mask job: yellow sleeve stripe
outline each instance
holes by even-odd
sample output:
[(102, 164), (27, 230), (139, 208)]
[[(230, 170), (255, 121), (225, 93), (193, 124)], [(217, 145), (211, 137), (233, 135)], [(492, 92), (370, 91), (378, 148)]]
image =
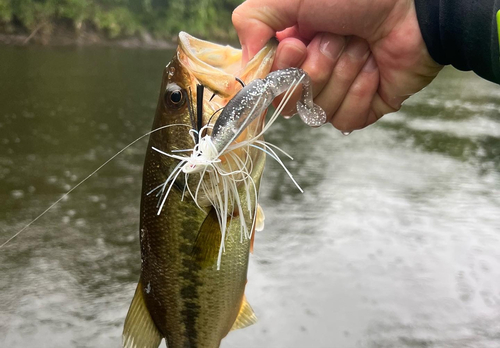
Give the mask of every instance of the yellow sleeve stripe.
[(499, 50), (500, 48), (500, 10), (496, 12), (498, 13), (496, 15), (497, 23), (497, 32), (499, 43)]

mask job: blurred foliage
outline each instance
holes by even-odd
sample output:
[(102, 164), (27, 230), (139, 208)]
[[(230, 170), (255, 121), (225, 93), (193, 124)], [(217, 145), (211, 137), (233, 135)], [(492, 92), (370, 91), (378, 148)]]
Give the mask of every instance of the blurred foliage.
[(7, 22), (11, 20), (12, 16), (12, 8), (11, 1), (9, 0), (0, 0), (0, 22)]
[(235, 39), (235, 34), (231, 24), (231, 14), (233, 10), (243, 0), (0, 0), (0, 23), (2, 27), (17, 26), (31, 32), (42, 27), (52, 28), (56, 25), (69, 25), (77, 34), (82, 30), (94, 30), (112, 38), (150, 33), (157, 38), (172, 38), (181, 30), (187, 31), (191, 34), (205, 38), (212, 38)]

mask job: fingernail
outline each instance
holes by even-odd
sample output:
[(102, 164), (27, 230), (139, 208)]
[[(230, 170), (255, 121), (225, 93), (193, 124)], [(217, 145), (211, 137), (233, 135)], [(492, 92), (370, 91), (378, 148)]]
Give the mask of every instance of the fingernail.
[(292, 67), (298, 67), (305, 58), (305, 51), (300, 48), (293, 45), (288, 45), (283, 47), (279, 53), (279, 60), (275, 62), (277, 69), (284, 69)]
[(352, 57), (356, 59), (362, 58), (366, 55), (368, 54), (368, 44), (363, 40), (355, 38), (351, 40), (346, 49), (346, 52)]
[(319, 47), (321, 53), (333, 60), (337, 60), (344, 46), (345, 41), (343, 37), (334, 34), (324, 33), (321, 38)]
[(377, 65), (373, 55), (370, 55), (370, 56), (366, 62), (365, 63), (362, 70), (365, 72), (372, 72), (376, 70), (377, 69)]

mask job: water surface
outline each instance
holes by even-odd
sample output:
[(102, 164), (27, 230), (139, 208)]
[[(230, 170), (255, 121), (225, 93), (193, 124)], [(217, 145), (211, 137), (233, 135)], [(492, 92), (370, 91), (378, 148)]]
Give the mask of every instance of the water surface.
[[(260, 320), (257, 325), (228, 334), (222, 348), (379, 347), (487, 348), (500, 345), (500, 88), (469, 73), (446, 69), (432, 85), (408, 101), (399, 113), (387, 116), (376, 125), (345, 137), (330, 127), (309, 130), (296, 119), (278, 121), (266, 138), (294, 155), (295, 161), (286, 163), (306, 193), (301, 194), (278, 165), (269, 160), (263, 182), (261, 202), (266, 214), (266, 229), (256, 235), (255, 252), (251, 258), (247, 296)], [(151, 128), (162, 70), (173, 54), (169, 51), (126, 50), (110, 48), (0, 48), (0, 241), (7, 239), (118, 150)], [(122, 325), (138, 279), (140, 267), (138, 224), (142, 165), (146, 144), (145, 140), (126, 151), (0, 252), (0, 347), (120, 347)]]

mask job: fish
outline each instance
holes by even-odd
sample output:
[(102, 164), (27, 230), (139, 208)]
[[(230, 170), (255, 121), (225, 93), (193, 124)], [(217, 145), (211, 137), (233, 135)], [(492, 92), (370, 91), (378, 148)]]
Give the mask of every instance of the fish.
[[(246, 327), (256, 322), (256, 317), (244, 294), (247, 278), (249, 254), (253, 248), (254, 232), (263, 229), (265, 216), (258, 202), (258, 195), (266, 154), (280, 163), (293, 181), (292, 176), (274, 151), (282, 149), (263, 141), (263, 134), (274, 122), (297, 87), (303, 84), (302, 95), (297, 104), (298, 113), (306, 124), (316, 127), (327, 121), (324, 111), (313, 103), (311, 81), (304, 71), (294, 68), (270, 72), (278, 42), (274, 38), (242, 68), (241, 63), (241, 50), (200, 40), (182, 31), (179, 35), (179, 46), (174, 57), (164, 70), (152, 131), (138, 138), (114, 155), (3, 244), (0, 248), (17, 236), (118, 155), (144, 137), (150, 135), (144, 163), (140, 215), (141, 270), (140, 278), (124, 324), (123, 346), (128, 348), (143, 347), (158, 347), (164, 338), (169, 348), (183, 347), (219, 347), (221, 340), (232, 330)], [(276, 97), (284, 92), (285, 96), (270, 120), (265, 124), (266, 109)]]
[[(256, 322), (256, 316), (244, 295), (247, 278), (248, 263), (254, 229), (262, 229), (263, 213), (257, 203), (260, 181), (264, 168), (266, 153), (254, 147), (240, 147), (218, 159), (227, 168), (246, 168), (246, 175), (234, 170), (230, 175), (245, 177), (252, 186), (245, 185), (236, 180), (231, 192), (237, 195), (237, 199), (229, 199), (224, 211), (217, 210), (213, 203), (217, 198), (229, 194), (217, 187), (217, 178), (204, 172), (188, 174), (180, 169), (179, 154), (194, 148), (203, 136), (202, 132), (211, 133), (209, 126), (219, 117), (222, 108), (249, 82), (266, 76), (270, 72), (278, 41), (272, 40), (242, 68), (241, 63), (241, 50), (204, 41), (181, 31), (177, 52), (163, 72), (159, 98), (144, 162), (140, 218), (141, 270), (140, 278), (124, 324), (123, 348), (157, 348), (164, 338), (169, 348), (217, 348), (225, 336), (232, 330), (246, 327)], [(233, 143), (243, 142), (259, 135), (263, 128), (265, 112), (246, 126)]]

